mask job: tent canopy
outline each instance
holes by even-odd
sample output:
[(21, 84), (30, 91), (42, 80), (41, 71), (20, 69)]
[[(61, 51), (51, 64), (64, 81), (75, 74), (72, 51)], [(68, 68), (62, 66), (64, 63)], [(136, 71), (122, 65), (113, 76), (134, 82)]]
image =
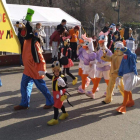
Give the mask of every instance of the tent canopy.
[(67, 21), (67, 26), (68, 26), (72, 27), (76, 25), (81, 26), (81, 22), (71, 16), (59, 8), (45, 7), (37, 6), (23, 5), (11, 4), (7, 4), (9, 9), (10, 18), (12, 21), (13, 22), (19, 21), (25, 17), (27, 12), (27, 9), (30, 8), (34, 10), (35, 12), (33, 16), (32, 22), (35, 23), (39, 22), (42, 23), (43, 26), (56, 26), (63, 20), (61, 19), (66, 19)]

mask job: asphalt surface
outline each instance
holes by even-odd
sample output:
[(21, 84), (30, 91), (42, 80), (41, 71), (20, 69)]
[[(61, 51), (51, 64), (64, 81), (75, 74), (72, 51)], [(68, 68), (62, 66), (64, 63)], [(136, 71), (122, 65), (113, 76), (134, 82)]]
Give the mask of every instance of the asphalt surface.
[[(102, 96), (106, 89), (106, 85), (103, 79), (101, 81), (99, 86), (100, 90), (96, 94), (96, 100), (90, 99), (84, 95), (78, 94), (77, 92), (77, 88), (81, 82), (80, 76), (76, 86), (71, 86), (72, 79), (68, 76), (69, 87), (69, 91), (72, 96), (68, 100), (75, 106), (73, 107), (69, 106), (65, 100), (64, 104), (69, 114), (69, 118), (63, 121), (59, 121), (59, 124), (55, 126), (47, 126), (47, 121), (53, 118), (53, 108), (48, 110), (44, 110), (43, 106), (45, 103), (45, 98), (38, 90), (34, 85), (31, 97), (30, 107), (28, 110), (14, 111), (13, 108), (14, 106), (19, 104), (21, 99), (20, 89), (20, 85), (22, 74), (22, 70), (18, 71), (4, 71), (0, 73), (1, 78), (3, 85), (0, 89), (0, 140), (140, 140), (140, 87), (136, 87), (133, 91), (133, 98), (135, 101), (135, 106), (127, 109), (127, 113), (123, 115), (117, 113), (115, 109), (120, 106), (123, 100), (123, 98), (116, 87), (114, 91), (113, 102), (105, 105), (100, 102), (104, 99)], [(77, 77), (78, 66), (74, 66), (71, 71)], [(45, 77), (46, 83), (51, 92), (51, 81)], [(88, 89), (91, 90), (92, 86), (92, 82)], [(140, 71), (140, 67), (138, 62), (138, 71)], [(47, 71), (51, 73), (50, 67)], [(60, 112), (61, 115), (61, 109)]]

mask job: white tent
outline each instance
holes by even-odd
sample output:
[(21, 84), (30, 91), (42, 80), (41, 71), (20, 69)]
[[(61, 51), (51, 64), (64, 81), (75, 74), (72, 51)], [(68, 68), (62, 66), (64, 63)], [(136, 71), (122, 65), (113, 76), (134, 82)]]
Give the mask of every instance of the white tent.
[(25, 17), (26, 13), (27, 13), (27, 9), (30, 8), (34, 10), (35, 12), (33, 16), (32, 22), (35, 23), (40, 22), (45, 26), (56, 26), (60, 23), (62, 19), (66, 19), (67, 21), (67, 26), (70, 26), (71, 27), (76, 25), (81, 26), (81, 22), (71, 16), (59, 8), (43, 7), (38, 6), (22, 5), (11, 4), (7, 4), (10, 12), (10, 17), (13, 22), (15, 21), (19, 21), (20, 20), (24, 17)]
[(17, 22), (17, 21), (21, 21), (26, 15), (28, 7), (29, 8), (33, 9), (35, 12), (32, 19), (32, 23), (36, 23), (38, 22), (42, 23), (42, 24), (45, 28), (46, 36), (47, 34), (46, 41), (46, 46), (48, 49), (49, 43), (49, 38), (52, 33), (55, 29), (55, 27), (63, 20), (61, 19), (66, 19), (67, 21), (67, 27), (73, 27), (77, 25), (81, 27), (81, 22), (76, 19), (65, 12), (59, 8), (45, 7), (38, 6), (24, 5), (11, 4), (7, 4), (8, 6), (10, 16), (9, 14), (9, 16), (13, 23), (13, 24)]

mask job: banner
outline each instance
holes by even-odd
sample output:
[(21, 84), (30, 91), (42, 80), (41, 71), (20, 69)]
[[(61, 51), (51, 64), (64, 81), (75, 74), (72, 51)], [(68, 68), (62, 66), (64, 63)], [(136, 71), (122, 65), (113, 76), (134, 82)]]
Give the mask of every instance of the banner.
[(0, 51), (5, 52), (9, 52), (16, 53), (20, 54), (21, 52), (21, 48), (20, 43), (14, 29), (11, 21), (8, 15), (8, 11), (6, 3), (6, 0), (0, 0)]

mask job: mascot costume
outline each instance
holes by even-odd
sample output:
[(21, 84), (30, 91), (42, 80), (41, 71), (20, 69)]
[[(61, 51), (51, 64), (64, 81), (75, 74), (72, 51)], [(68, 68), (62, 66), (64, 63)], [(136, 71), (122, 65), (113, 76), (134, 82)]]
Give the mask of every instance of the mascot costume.
[[(85, 91), (85, 86), (88, 75), (90, 77), (94, 85), (95, 80), (96, 64), (95, 60), (96, 58), (96, 52), (95, 54), (93, 44), (92, 40), (93, 42), (92, 38), (87, 38), (85, 33), (84, 35), (82, 35), (83, 40), (84, 38), (84, 43), (82, 49), (81, 47), (79, 51), (79, 55), (80, 61), (84, 62), (83, 63), (82, 68), (82, 85), (80, 88), (79, 86), (78, 93), (83, 93), (84, 95)], [(87, 94), (89, 93), (88, 91)]]
[(129, 49), (125, 48), (121, 48), (121, 50), (124, 55), (123, 59), (122, 60), (119, 68), (118, 75), (119, 76), (116, 81), (117, 86), (119, 84), (122, 77), (123, 77), (124, 87), (124, 97), (123, 104), (118, 108), (117, 109), (118, 112), (122, 113), (126, 113), (126, 107), (130, 107), (134, 106), (134, 102), (132, 98), (132, 92), (131, 92), (136, 86), (140, 84), (140, 79), (137, 75), (136, 60), (137, 59), (136, 54), (132, 53)]
[(41, 47), (39, 41), (38, 43), (38, 38), (34, 37), (33, 33), (33, 29), (31, 24), (32, 16), (34, 13), (35, 12), (31, 9), (28, 9), (27, 14), (25, 20), (26, 20), (26, 24), (20, 23), (17, 25), (20, 29), (21, 27), (20, 33), (23, 38), (24, 36), (24, 43), (23, 47), (22, 58), (24, 65), (24, 70), (21, 83), (21, 93), (22, 97), (20, 105), (14, 107), (15, 110), (26, 109), (29, 107), (31, 93), (32, 91), (33, 83), (35, 83), (36, 87), (42, 92), (46, 99), (46, 104), (43, 109), (47, 109), (51, 108), (54, 103), (53, 98), (50, 93), (50, 92), (47, 87), (45, 81), (43, 80), (44, 76), (39, 76), (38, 71), (46, 71), (46, 66), (45, 61), (43, 57)]
[[(112, 94), (115, 84), (117, 76), (118, 78), (118, 73), (120, 65), (124, 55), (123, 54), (120, 50), (122, 47), (123, 49), (123, 44), (120, 40), (119, 42), (116, 42), (115, 45), (115, 50), (113, 55), (111, 56), (107, 56), (105, 51), (103, 55), (101, 58), (102, 60), (107, 62), (111, 62), (110, 77), (109, 83), (107, 87), (106, 96), (105, 100), (102, 102), (106, 104), (111, 102), (112, 100)], [(119, 86), (119, 89), (122, 95), (123, 95), (123, 91), (124, 91), (122, 79), (121, 80), (121, 86)]]
[(99, 35), (100, 36), (99, 39), (99, 44), (100, 48), (96, 53), (96, 75), (95, 84), (94, 84), (92, 92), (89, 94), (86, 95), (92, 98), (92, 96), (94, 100), (95, 96), (95, 92), (99, 84), (102, 77), (104, 77), (106, 84), (108, 85), (109, 80), (110, 76), (109, 76), (111, 64), (110, 62), (106, 62), (102, 60), (101, 59), (102, 55), (103, 57), (103, 52), (105, 51), (109, 57), (112, 56), (112, 52), (107, 48), (107, 35), (105, 35), (105, 34), (101, 32)]
[(45, 75), (51, 80), (52, 80), (53, 97), (54, 99), (54, 118), (47, 122), (48, 125), (54, 125), (58, 124), (58, 120), (59, 110), (60, 109), (62, 110), (62, 114), (59, 118), (61, 120), (62, 120), (66, 119), (69, 115), (65, 110), (65, 108), (63, 104), (63, 102), (66, 98), (67, 100), (67, 95), (65, 94), (66, 92), (66, 88), (68, 88), (67, 83), (67, 78), (63, 75), (61, 75), (61, 65), (59, 61), (54, 61), (52, 65), (52, 70), (54, 75), (51, 75), (46, 72), (42, 71), (39, 71), (40, 76), (41, 75)]

